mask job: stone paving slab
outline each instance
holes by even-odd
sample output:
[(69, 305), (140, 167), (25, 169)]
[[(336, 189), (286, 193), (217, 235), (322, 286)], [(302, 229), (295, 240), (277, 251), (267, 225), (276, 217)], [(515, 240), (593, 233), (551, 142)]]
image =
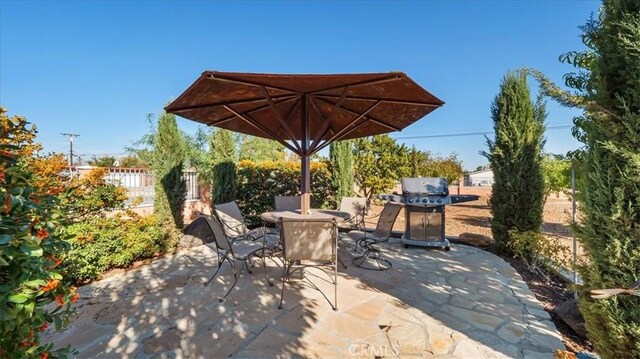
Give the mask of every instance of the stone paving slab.
[[(215, 251), (206, 245), (192, 248), (137, 269), (82, 287), (77, 305), (78, 313), (70, 326), (62, 333), (46, 333), (57, 345), (73, 344), (79, 351), (79, 357), (158, 358), (292, 357), (331, 358), (417, 357), (422, 358), (552, 358), (554, 349), (565, 349), (560, 336), (547, 314), (518, 274), (500, 257), (473, 247), (454, 244), (449, 252), (422, 248), (405, 248), (398, 242), (380, 246), (394, 267), (385, 272), (369, 271), (347, 264), (348, 268), (339, 267), (338, 311), (333, 311), (323, 295), (302, 281), (287, 284), (284, 309), (278, 310), (281, 282), (272, 287), (268, 285), (261, 267), (255, 267), (252, 274), (243, 272), (236, 287), (223, 304), (218, 301), (233, 280), (230, 268), (223, 268), (220, 275), (207, 288), (202, 285), (217, 267)], [(333, 287), (317, 278), (315, 283), (333, 301)], [(266, 270), (271, 278), (280, 278), (281, 268), (270, 262)], [(352, 242), (342, 237), (341, 248), (354, 248)], [(341, 249), (340, 257), (347, 260), (350, 254), (347, 249)]]

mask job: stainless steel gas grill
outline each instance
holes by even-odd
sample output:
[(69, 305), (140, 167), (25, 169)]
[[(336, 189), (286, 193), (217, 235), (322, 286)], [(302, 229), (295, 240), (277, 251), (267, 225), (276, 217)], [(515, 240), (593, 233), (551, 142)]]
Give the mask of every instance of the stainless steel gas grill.
[(377, 198), (405, 204), (406, 227), (405, 231), (402, 240), (406, 248), (410, 245), (432, 247), (443, 247), (448, 251), (451, 245), (445, 235), (445, 205), (477, 200), (480, 196), (472, 195), (449, 195), (448, 185), (444, 178), (403, 178), (401, 182), (402, 186), (402, 195), (395, 194), (381, 194)]

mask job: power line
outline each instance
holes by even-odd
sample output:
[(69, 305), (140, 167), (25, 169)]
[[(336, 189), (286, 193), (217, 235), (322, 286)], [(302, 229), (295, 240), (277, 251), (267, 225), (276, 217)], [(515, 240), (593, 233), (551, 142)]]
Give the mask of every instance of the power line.
[(130, 154), (126, 152), (116, 153), (97, 153), (81, 152), (83, 153), (78, 153), (79, 156), (93, 156), (100, 157), (115, 156), (113, 157), (122, 156), (126, 156), (130, 155)]
[[(487, 131), (483, 132), (479, 132), (459, 133), (447, 134), (425, 135), (409, 136), (393, 137), (398, 140), (413, 139), (433, 138), (454, 137), (473, 136), (480, 135), (484, 135), (493, 134), (495, 131)], [(569, 128), (573, 127), (570, 125), (564, 125), (560, 126), (551, 126), (546, 128), (546, 130), (552, 130)]]

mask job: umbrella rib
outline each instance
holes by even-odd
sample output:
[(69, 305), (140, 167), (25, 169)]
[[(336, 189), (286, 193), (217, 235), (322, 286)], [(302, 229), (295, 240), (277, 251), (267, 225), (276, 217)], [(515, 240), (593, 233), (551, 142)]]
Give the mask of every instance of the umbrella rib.
[[(348, 135), (352, 132), (361, 127), (367, 123), (367, 121), (362, 121), (362, 122), (356, 125), (352, 128), (347, 130), (347, 131), (342, 134), (342, 137), (344, 137)], [(325, 142), (318, 148), (316, 152), (318, 152), (323, 149), (328, 145), (331, 143)]]
[(286, 141), (281, 139), (268, 129), (260, 124), (250, 117), (239, 113), (226, 105), (223, 105), (224, 108), (257, 129), (268, 135), (274, 140), (280, 143), (295, 153), (297, 153), (296, 148), (287, 143)]
[(300, 95), (300, 92), (293, 90), (270, 85), (269, 84), (251, 81), (235, 79), (232, 77), (211, 73), (208, 75), (208, 79), (213, 79), (226, 82), (230, 82), (235, 83), (252, 86), (259, 87), (263, 86), (271, 89), (288, 92), (298, 95)]
[(357, 125), (358, 126), (366, 122), (366, 115), (381, 103), (378, 101), (361, 114), (360, 114), (346, 126), (335, 134), (316, 149), (313, 151), (317, 152), (323, 149), (329, 144), (335, 140), (341, 137), (345, 132), (349, 131), (349, 127), (354, 126), (354, 124), (360, 120), (360, 119), (365, 118), (365, 121), (362, 121), (362, 123)]
[(380, 125), (384, 127), (386, 127), (394, 131), (401, 131), (401, 128), (399, 128), (395, 126), (393, 126), (383, 121), (370, 117), (368, 117), (370, 121), (371, 121)]
[[(370, 116), (366, 117), (371, 121), (380, 125), (391, 129), (395, 131), (399, 131), (402, 129), (397, 127), (396, 127), (376, 118)], [(344, 107), (340, 107), (344, 110), (348, 112), (353, 115), (360, 115), (359, 113)], [(377, 100), (377, 101), (374, 105), (376, 106), (385, 101), (381, 100)], [(319, 100), (324, 101), (331, 104), (331, 102), (323, 99)], [(371, 107), (370, 109), (366, 110), (365, 114), (371, 111)]]
[[(222, 119), (207, 125), (213, 126), (217, 125), (217, 124), (226, 122), (238, 116), (234, 115), (231, 115), (231, 116)], [(249, 115), (259, 111), (263, 110), (269, 106), (270, 105), (266, 104), (246, 112)], [(293, 96), (289, 98), (277, 101), (276, 100), (276, 104), (279, 104), (287, 102), (292, 100), (297, 99), (297, 96)]]
[(313, 143), (309, 151), (313, 152), (318, 145), (320, 139), (324, 137), (328, 130), (330, 125), (331, 121), (344, 101), (347, 92), (350, 86), (346, 86), (342, 92), (340, 99), (333, 105), (333, 110), (328, 120), (324, 116), (315, 102), (313, 96), (311, 96), (311, 102), (314, 108), (322, 118), (324, 121), (323, 125), (314, 138)]
[[(250, 99), (246, 99), (234, 101), (224, 102), (219, 102), (187, 106), (180, 107), (176, 109), (172, 109), (171, 112), (173, 113), (199, 109), (218, 106), (223, 105), (230, 105), (250, 103), (265, 101), (265, 98), (254, 98)], [(273, 99), (284, 101), (291, 99), (296, 97), (296, 95), (281, 95), (279, 96), (274, 96)]]
[[(288, 125), (282, 117), (282, 115), (276, 106), (268, 92), (265, 86), (261, 86), (261, 89), (270, 107), (276, 116), (279, 123), (280, 123), (286, 134), (293, 143), (297, 150), (300, 151), (300, 148), (295, 138), (295, 136)], [(289, 114), (290, 116), (293, 110), (293, 108)]]
[[(298, 97), (296, 102), (287, 115), (285, 121), (287, 124), (288, 125), (291, 121), (291, 119), (296, 111), (296, 110), (300, 104), (301, 98), (302, 97)], [(295, 133), (293, 142), (296, 147), (302, 152), (300, 146), (295, 138)]]
[[(437, 104), (424, 102), (420, 102), (400, 100), (392, 100), (377, 98), (362, 97), (354, 96), (347, 96), (347, 99), (353, 100), (370, 101), (381, 101), (387, 103), (395, 104), (412, 105), (419, 106), (438, 107), (443, 104)], [(334, 95), (328, 95), (318, 94), (320, 95), (315, 95), (316, 97), (327, 98), (337, 98), (340, 96)]]
[(314, 91), (309, 93), (311, 95), (318, 95), (322, 92), (329, 91), (345, 87), (352, 87), (350, 88), (357, 87), (371, 85), (399, 80), (403, 79), (400, 75), (394, 74), (390, 77), (386, 77), (381, 79), (369, 80), (343, 85), (330, 87), (323, 89)]

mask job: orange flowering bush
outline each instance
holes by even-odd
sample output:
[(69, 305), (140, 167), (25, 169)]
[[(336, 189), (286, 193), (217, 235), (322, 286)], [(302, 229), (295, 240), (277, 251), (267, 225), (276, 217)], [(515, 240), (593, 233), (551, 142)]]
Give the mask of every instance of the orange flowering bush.
[[(0, 108), (0, 205), (0, 281), (0, 354), (0, 358), (18, 358), (33, 357), (50, 358), (65, 357), (70, 349), (53, 349), (53, 343), (44, 344), (40, 342), (39, 333), (51, 323), (58, 329), (67, 323), (71, 311), (70, 304), (75, 294), (56, 267), (60, 264), (56, 259), (68, 249), (65, 217), (58, 198), (51, 193), (65, 191), (55, 180), (47, 180), (33, 171), (33, 161), (40, 146), (35, 143), (35, 128), (21, 117), (8, 118), (4, 109)], [(58, 305), (50, 306), (55, 301)]]
[(60, 196), (68, 216), (72, 222), (79, 222), (87, 220), (91, 216), (103, 217), (109, 212), (116, 210), (123, 209), (127, 196), (126, 189), (106, 182), (105, 178), (108, 173), (108, 169), (104, 168), (96, 168), (84, 177), (71, 179), (68, 186), (71, 190)]

